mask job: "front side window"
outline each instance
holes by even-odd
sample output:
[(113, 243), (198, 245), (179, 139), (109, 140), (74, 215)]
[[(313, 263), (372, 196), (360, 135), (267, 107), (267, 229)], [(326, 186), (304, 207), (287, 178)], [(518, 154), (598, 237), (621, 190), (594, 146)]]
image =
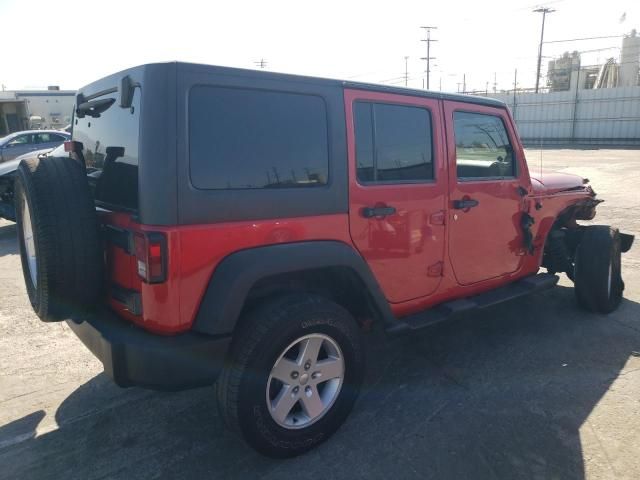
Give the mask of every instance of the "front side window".
[(454, 112), (454, 127), (455, 135), (457, 175), (459, 179), (468, 179), (506, 177), (515, 177), (515, 164), (513, 150), (503, 120), (498, 116), (493, 115), (467, 112)]
[(319, 96), (270, 91), (206, 86), (196, 86), (191, 91), (189, 101), (189, 141), (191, 182), (196, 189), (310, 188), (327, 184), (329, 172), (327, 117), (325, 101)]
[(376, 103), (359, 101), (354, 104), (354, 118), (356, 150), (357, 180), (362, 183), (396, 183), (428, 181), (434, 179), (431, 124), (430, 112), (424, 108), (391, 104)]

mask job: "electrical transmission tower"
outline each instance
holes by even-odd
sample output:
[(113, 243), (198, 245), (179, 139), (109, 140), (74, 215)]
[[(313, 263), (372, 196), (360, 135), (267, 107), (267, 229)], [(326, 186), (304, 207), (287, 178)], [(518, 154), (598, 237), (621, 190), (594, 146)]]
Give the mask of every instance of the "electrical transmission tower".
[(261, 69), (262, 69), (266, 68), (267, 64), (267, 61), (263, 58), (262, 58), (258, 61), (257, 61), (253, 63)]
[(429, 89), (430, 87), (430, 61), (435, 59), (437, 57), (431, 57), (430, 48), (431, 42), (438, 41), (431, 38), (431, 30), (437, 29), (437, 27), (429, 26), (423, 26), (419, 28), (425, 29), (426, 33), (426, 39), (422, 39), (421, 41), (426, 42), (427, 46), (427, 56), (420, 59), (426, 61), (426, 88)]

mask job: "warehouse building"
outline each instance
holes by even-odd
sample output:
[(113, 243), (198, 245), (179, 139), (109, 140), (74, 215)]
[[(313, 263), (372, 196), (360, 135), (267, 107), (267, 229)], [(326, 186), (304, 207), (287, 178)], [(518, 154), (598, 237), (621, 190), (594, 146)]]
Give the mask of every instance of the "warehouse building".
[(13, 132), (22, 130), (47, 128), (54, 129), (61, 129), (70, 124), (76, 94), (75, 90), (61, 90), (56, 86), (52, 86), (45, 90), (0, 91), (0, 137)]

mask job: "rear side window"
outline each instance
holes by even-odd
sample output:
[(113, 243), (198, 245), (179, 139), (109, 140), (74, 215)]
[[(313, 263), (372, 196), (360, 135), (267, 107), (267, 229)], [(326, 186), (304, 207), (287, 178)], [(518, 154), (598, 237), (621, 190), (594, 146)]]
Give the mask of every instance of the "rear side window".
[(354, 114), (356, 149), (357, 178), (360, 183), (394, 183), (427, 181), (434, 179), (432, 143), (432, 129), (430, 112), (424, 108), (398, 105), (366, 102), (359, 101), (354, 104)]
[(454, 119), (457, 171), (458, 178), (467, 179), (482, 178), (515, 177), (515, 165), (513, 151), (503, 120), (499, 117), (494, 115), (466, 112), (454, 112)]
[(199, 189), (307, 188), (325, 185), (328, 180), (328, 142), (326, 106), (322, 97), (280, 92), (205, 86), (198, 86), (191, 89), (189, 101), (189, 142), (191, 183)]

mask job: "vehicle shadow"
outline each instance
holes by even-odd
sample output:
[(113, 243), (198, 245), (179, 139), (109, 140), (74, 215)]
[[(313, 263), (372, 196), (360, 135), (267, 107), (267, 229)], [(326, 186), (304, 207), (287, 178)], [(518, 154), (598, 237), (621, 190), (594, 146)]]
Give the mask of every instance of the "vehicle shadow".
[(18, 253), (17, 231), (15, 223), (5, 223), (0, 219), (0, 257), (7, 255), (12, 255)]
[[(57, 430), (0, 450), (0, 478), (52, 479), (67, 476), (75, 478), (321, 478), (548, 478), (585, 479), (585, 461), (598, 462), (591, 440), (580, 437), (586, 420), (625, 368), (626, 362), (640, 350), (640, 304), (626, 299), (616, 313), (608, 316), (587, 314), (576, 309), (572, 288), (560, 287), (526, 299), (499, 306), (473, 316), (434, 327), (422, 334), (389, 339), (374, 333), (368, 347), (368, 376), (365, 388), (349, 420), (330, 441), (302, 457), (283, 461), (270, 460), (255, 453), (224, 428), (215, 407), (214, 387), (172, 394), (119, 389), (100, 374), (68, 396), (56, 412)], [(586, 441), (590, 450), (587, 460), (582, 449)]]

